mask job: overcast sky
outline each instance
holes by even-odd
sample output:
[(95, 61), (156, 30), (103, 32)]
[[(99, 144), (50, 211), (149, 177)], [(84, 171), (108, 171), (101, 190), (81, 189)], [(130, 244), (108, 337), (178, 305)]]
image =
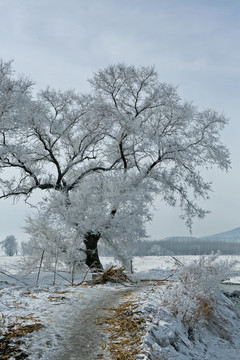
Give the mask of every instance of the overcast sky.
[[(230, 121), (222, 136), (223, 141), (231, 150), (232, 168), (227, 174), (215, 169), (206, 172), (207, 179), (213, 182), (213, 192), (210, 199), (202, 204), (212, 212), (203, 220), (193, 222), (193, 236), (202, 236), (229, 230), (240, 226), (240, 89), (240, 1), (236, 0), (69, 0), (0, 0), (1, 21), (0, 26), (0, 58), (6, 61), (14, 58), (14, 67), (17, 72), (26, 75), (35, 81), (37, 90), (49, 86), (62, 90), (73, 88), (80, 92), (88, 90), (88, 80), (94, 72), (111, 64), (121, 62), (133, 65), (155, 65), (162, 81), (178, 86), (180, 95), (184, 99), (193, 101), (201, 109), (210, 107), (227, 116)], [(168, 236), (189, 234), (183, 222), (178, 218), (179, 211), (156, 201), (156, 210), (153, 222), (148, 228), (152, 238), (163, 238)], [(22, 228), (27, 208), (21, 203), (11, 205), (9, 201), (1, 200), (0, 205), (0, 240), (11, 234), (15, 235), (19, 241), (24, 240), (25, 235)]]

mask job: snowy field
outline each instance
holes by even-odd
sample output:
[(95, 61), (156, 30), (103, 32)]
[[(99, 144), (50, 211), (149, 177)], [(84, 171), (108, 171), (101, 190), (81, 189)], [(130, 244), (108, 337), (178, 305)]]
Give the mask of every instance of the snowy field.
[[(239, 360), (240, 346), (239, 332), (240, 308), (239, 296), (223, 295), (221, 281), (228, 280), (232, 283), (240, 283), (240, 256), (220, 256), (216, 259), (208, 260), (193, 256), (179, 256), (175, 258), (167, 256), (157, 257), (142, 257), (133, 259), (133, 274), (129, 274), (138, 285), (117, 285), (112, 284), (90, 286), (83, 283), (78, 286), (71, 286), (67, 280), (71, 278), (71, 274), (62, 273), (57, 276), (56, 285), (52, 287), (53, 273), (43, 271), (40, 275), (39, 284), (36, 288), (37, 273), (28, 274), (21, 269), (21, 256), (12, 257), (0, 256), (0, 307), (1, 311), (0, 328), (1, 340), (9, 329), (15, 329), (22, 332), (20, 349), (16, 344), (16, 353), (10, 357), (0, 357), (8, 359), (66, 359), (90, 359), (88, 353), (83, 350), (81, 354), (68, 357), (72, 333), (77, 316), (80, 332), (83, 325), (87, 328), (86, 315), (90, 308), (93, 314), (98, 308), (111, 305), (122, 301), (119, 293), (128, 291), (132, 286), (139, 313), (146, 318), (145, 334), (143, 338), (142, 353), (135, 359), (147, 359), (210, 360), (214, 359), (223, 360)], [(99, 330), (89, 329), (95, 333), (94, 344), (85, 343), (86, 347), (91, 346), (97, 346), (91, 360), (98, 359), (112, 359), (100, 346)], [(101, 258), (103, 265), (107, 267), (115, 263), (113, 258)], [(144, 279), (160, 280), (167, 279), (164, 283), (148, 282), (139, 282)], [(78, 273), (74, 283), (80, 283), (83, 279), (84, 273)], [(90, 279), (92, 274), (88, 274), (86, 279)], [(234, 263), (230, 270), (229, 263)], [(12, 343), (18, 342), (12, 338)], [(95, 318), (92, 326), (96, 323)]]

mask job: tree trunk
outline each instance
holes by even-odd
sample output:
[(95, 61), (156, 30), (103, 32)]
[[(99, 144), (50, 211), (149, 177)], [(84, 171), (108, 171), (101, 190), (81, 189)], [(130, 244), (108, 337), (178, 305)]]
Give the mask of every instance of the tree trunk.
[(102, 234), (98, 233), (93, 233), (90, 231), (85, 234), (84, 239), (84, 243), (86, 247), (86, 265), (90, 268), (97, 272), (101, 272), (103, 271), (103, 267), (100, 261), (98, 254), (98, 247), (97, 249), (98, 242)]

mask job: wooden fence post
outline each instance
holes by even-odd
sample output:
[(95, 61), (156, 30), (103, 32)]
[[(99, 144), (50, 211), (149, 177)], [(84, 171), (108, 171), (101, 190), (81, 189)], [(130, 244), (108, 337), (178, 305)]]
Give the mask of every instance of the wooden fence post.
[(39, 279), (42, 265), (44, 254), (45, 250), (43, 250), (42, 253), (40, 261), (39, 269), (36, 283), (36, 287), (37, 287), (39, 283)]
[(133, 260), (131, 258), (130, 263), (130, 272), (133, 273)]

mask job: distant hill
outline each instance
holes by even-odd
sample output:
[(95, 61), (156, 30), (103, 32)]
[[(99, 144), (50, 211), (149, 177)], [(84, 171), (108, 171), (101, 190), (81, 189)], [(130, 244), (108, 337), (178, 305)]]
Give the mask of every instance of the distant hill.
[(240, 242), (240, 227), (233, 229), (232, 230), (221, 233), (211, 235), (199, 238), (199, 239), (204, 240), (210, 241), (213, 240), (223, 241), (230, 242)]
[(228, 231), (216, 234), (206, 236), (202, 237), (182, 236), (169, 237), (159, 240), (161, 241), (186, 242), (195, 241), (193, 240), (210, 241), (221, 241), (235, 243), (240, 243), (240, 227)]

